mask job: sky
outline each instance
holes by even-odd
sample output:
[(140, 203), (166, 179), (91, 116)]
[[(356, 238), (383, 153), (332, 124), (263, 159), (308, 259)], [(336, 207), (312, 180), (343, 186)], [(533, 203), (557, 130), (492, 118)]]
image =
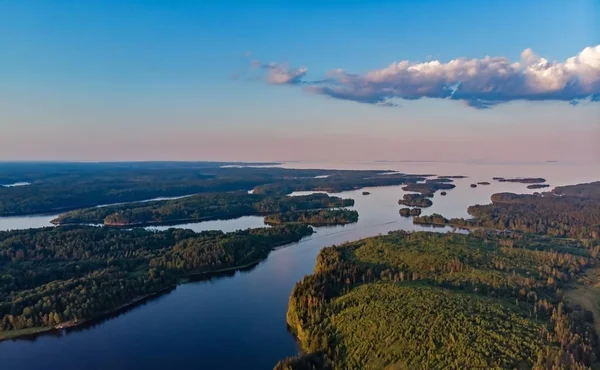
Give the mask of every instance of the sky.
[(0, 5), (0, 160), (259, 160), (379, 160), (600, 161), (600, 0), (560, 0), (330, 1), (86, 0), (1, 0)]

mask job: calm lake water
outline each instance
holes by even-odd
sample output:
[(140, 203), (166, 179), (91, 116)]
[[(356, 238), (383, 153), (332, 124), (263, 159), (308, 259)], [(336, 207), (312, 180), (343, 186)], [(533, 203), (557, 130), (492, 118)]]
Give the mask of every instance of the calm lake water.
[[(323, 247), (399, 229), (410, 230), (433, 230), (413, 225), (410, 219), (399, 217), (397, 201), (404, 193), (399, 186), (364, 189), (334, 194), (338, 196), (354, 198), (359, 215), (359, 223), (343, 226), (317, 228), (317, 233), (299, 242), (272, 252), (267, 259), (248, 271), (239, 271), (223, 277), (181, 285), (171, 292), (86, 328), (67, 330), (34, 338), (0, 342), (0, 369), (271, 369), (278, 360), (298, 353), (295, 339), (287, 332), (285, 320), (288, 298), (295, 283), (313, 270), (318, 252)], [(525, 184), (501, 183), (490, 180), (495, 176), (512, 177), (516, 176), (545, 177), (552, 186), (600, 180), (600, 166), (596, 164), (545, 163), (541, 164), (502, 164), (490, 165), (474, 163), (392, 162), (338, 164), (334, 163), (296, 163), (288, 165), (297, 168), (334, 168), (395, 170), (408, 173), (433, 173), (441, 175), (468, 175), (467, 179), (454, 180), (457, 187), (444, 196), (436, 195), (433, 199), (434, 205), (423, 214), (440, 213), (448, 217), (467, 217), (466, 206), (477, 203), (488, 203), (491, 194), (501, 191), (530, 193)], [(235, 220), (207, 222), (177, 226), (200, 231), (210, 229), (231, 230), (263, 226), (261, 217), (243, 217)], [(21, 225), (15, 220), (0, 219), (0, 230), (10, 221), (13, 227), (25, 228), (39, 225), (23, 216)], [(492, 185), (470, 188), (470, 183), (489, 180)], [(372, 193), (367, 196), (360, 194), (366, 190)]]

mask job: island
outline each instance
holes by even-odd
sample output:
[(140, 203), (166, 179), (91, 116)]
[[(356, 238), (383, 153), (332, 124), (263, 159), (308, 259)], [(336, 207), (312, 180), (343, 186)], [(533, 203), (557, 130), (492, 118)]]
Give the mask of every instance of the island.
[(264, 217), (265, 224), (271, 225), (292, 224), (303, 224), (315, 226), (343, 225), (357, 222), (359, 215), (357, 211), (345, 209), (325, 209), (321, 210), (316, 210), (296, 211), (272, 214)]
[(450, 176), (444, 175), (440, 176), (439, 176), (436, 178), (443, 179), (461, 179), (468, 178), (468, 176), (460, 175), (452, 175)]
[(414, 194), (410, 193), (408, 194), (404, 194), (403, 198), (398, 201), (398, 204), (407, 206), (412, 207), (416, 207), (425, 208), (429, 207), (433, 204), (431, 200), (420, 194)]
[(422, 210), (419, 208), (408, 208), (404, 207), (406, 208), (401, 208), (399, 211), (400, 215), (405, 217), (414, 216), (418, 216), (420, 215)]
[(69, 212), (61, 215), (52, 221), (53, 224), (61, 225), (70, 224), (103, 224), (107, 226), (115, 226), (124, 227), (158, 225), (169, 225), (218, 219), (228, 219), (252, 215), (264, 215), (302, 210), (345, 207), (354, 205), (354, 200), (335, 197), (320, 193), (301, 196), (270, 196), (259, 194), (250, 194), (246, 192), (230, 192), (228, 193), (216, 193), (200, 194), (179, 199), (160, 201), (131, 203), (113, 206), (88, 208)]
[(491, 183), (486, 181), (480, 181), (482, 182), (477, 182), (478, 185), (491, 185)]
[(532, 184), (527, 186), (527, 189), (538, 189), (547, 188), (551, 186), (548, 184)]
[(372, 194), (371, 193), (367, 191), (363, 191), (362, 194), (364, 196)]
[(447, 194), (447, 192), (445, 191), (443, 191), (439, 194), (442, 196), (448, 195)]
[(297, 283), (290, 297), (287, 315), (288, 328), (297, 336), (303, 354), (282, 360), (274, 369), (387, 369), (548, 368), (587, 368), (597, 361), (597, 341), (590, 313), (579, 306), (566, 304), (562, 294), (575, 281), (583, 277), (586, 270), (597, 263), (596, 252), (581, 241), (543, 236), (478, 231), (468, 235), (396, 231), (388, 234), (326, 248), (320, 252), (314, 272)]
[(437, 182), (433, 182), (415, 183), (411, 183), (403, 187), (402, 186), (402, 190), (407, 191), (420, 193), (425, 196), (429, 197), (433, 197), (435, 192), (439, 190), (448, 190), (453, 189), (457, 186), (451, 183), (443, 182)]
[(477, 184), (473, 183), (471, 184), (470, 185), (471, 188), (476, 188), (477, 186)]
[(521, 178), (509, 178), (497, 177), (493, 177), (493, 181), (494, 180), (501, 182), (510, 182), (528, 184), (542, 183), (546, 182), (546, 179), (542, 178), (527, 178), (529, 177)]
[(307, 225), (293, 224), (280, 226), (244, 230), (228, 233), (218, 231), (194, 232), (190, 230), (174, 229), (158, 232), (141, 229), (127, 230), (103, 227), (71, 226), (0, 232), (0, 340), (61, 328), (78, 325), (139, 302), (145, 298), (171, 289), (191, 276), (208, 274), (251, 265), (263, 260), (276, 247), (295, 242), (313, 233), (313, 229)]

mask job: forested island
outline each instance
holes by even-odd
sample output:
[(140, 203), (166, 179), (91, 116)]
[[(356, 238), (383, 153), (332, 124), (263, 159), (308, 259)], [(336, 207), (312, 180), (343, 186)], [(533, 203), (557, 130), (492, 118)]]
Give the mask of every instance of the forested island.
[(306, 277), (296, 285), (290, 298), (287, 320), (291, 329), (296, 335), (305, 354), (281, 361), (275, 369), (404, 369), (447, 368), (451, 369), (488, 368), (582, 369), (597, 364), (597, 337), (593, 329), (591, 312), (565, 305), (559, 292), (581, 276), (587, 267), (596, 265), (600, 247), (576, 241), (516, 233), (508, 234), (479, 231), (468, 235), (397, 231), (384, 236), (374, 237), (323, 249), (319, 255), (314, 273)]
[(441, 190), (448, 190), (455, 189), (456, 185), (442, 181), (444, 182), (434, 181), (419, 183), (411, 183), (407, 185), (402, 188), (404, 191), (408, 191), (420, 193), (426, 197), (433, 197), (436, 191)]
[(163, 201), (132, 203), (113, 206), (88, 208), (69, 212), (61, 215), (51, 223), (58, 224), (103, 224), (109, 226), (122, 226), (126, 227), (155, 225), (205, 221), (215, 219), (227, 219), (253, 215), (264, 215), (314, 209), (346, 207), (354, 205), (354, 200), (330, 196), (326, 194), (317, 193), (303, 196), (270, 196), (259, 194), (249, 194), (245, 192), (231, 192), (227, 193), (214, 193), (200, 194), (179, 199)]
[(510, 182), (528, 184), (542, 183), (546, 182), (546, 179), (542, 178), (527, 178), (529, 177), (521, 178), (511, 178), (495, 177), (492, 179), (501, 182)]
[(547, 188), (551, 186), (548, 184), (532, 184), (527, 186), (527, 189), (538, 189)]
[(314, 232), (311, 227), (304, 225), (286, 225), (267, 228), (251, 229), (229, 233), (214, 231), (195, 233), (190, 230), (172, 229), (162, 232), (147, 231), (142, 229), (125, 230), (112, 228), (72, 226), (0, 232), (0, 340), (52, 329), (58, 326), (73, 326), (137, 302), (141, 299), (172, 288), (181, 280), (193, 275), (209, 273), (251, 265), (265, 258), (274, 247), (298, 241)]
[(419, 208), (410, 208), (404, 207), (406, 208), (401, 208), (399, 211), (400, 215), (405, 217), (414, 216), (419, 216), (421, 213), (421, 209)]
[(333, 193), (351, 190), (355, 190), (367, 187), (390, 186), (394, 185), (413, 184), (427, 179), (419, 175), (399, 174), (380, 175), (379, 172), (375, 173), (371, 171), (347, 171), (347, 172), (331, 175), (326, 178), (290, 178), (283, 181), (279, 181), (268, 184), (260, 185), (254, 188), (254, 194), (279, 195), (285, 195), (297, 191), (320, 191)]
[(486, 181), (481, 181), (476, 183), (479, 185), (491, 185), (491, 183)]
[(314, 226), (341, 225), (357, 222), (359, 217), (358, 212), (354, 210), (342, 209), (324, 209), (320, 210), (294, 211), (289, 212), (272, 214), (265, 216), (265, 223), (269, 225), (294, 224), (296, 223)]
[(459, 227), (470, 228), (486, 228), (500, 230), (511, 230), (536, 234), (583, 239), (600, 239), (600, 182), (561, 187), (557, 187), (554, 192), (534, 195), (528, 194), (500, 193), (492, 195), (491, 199), (492, 203), (487, 205), (473, 205), (468, 208), (468, 212), (474, 219), (447, 219), (440, 215), (424, 216), (412, 219), (414, 223), (446, 224)]
[(28, 186), (0, 187), (0, 216), (58, 213), (101, 205), (139, 201), (162, 197), (177, 197), (200, 193), (206, 193), (254, 190), (256, 194), (277, 195), (286, 195), (294, 191), (318, 191), (337, 192), (372, 186), (400, 185), (426, 180), (423, 176), (396, 173), (392, 175), (380, 176), (381, 171), (297, 169), (289, 169), (273, 167), (244, 167), (257, 164), (240, 164), (225, 162), (138, 162), (129, 163), (0, 163), (0, 183), (5, 184), (28, 182)]
[(430, 207), (433, 203), (431, 200), (420, 194), (404, 194), (403, 198), (398, 201), (398, 204), (407, 206), (412, 207), (416, 207), (425, 208)]

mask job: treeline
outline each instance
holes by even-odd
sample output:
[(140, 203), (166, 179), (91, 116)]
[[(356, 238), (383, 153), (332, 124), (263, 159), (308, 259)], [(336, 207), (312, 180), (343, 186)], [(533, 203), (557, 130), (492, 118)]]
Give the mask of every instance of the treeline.
[(265, 216), (265, 223), (271, 225), (277, 225), (291, 223), (297, 223), (315, 226), (334, 225), (342, 225), (357, 222), (359, 215), (357, 211), (345, 209), (324, 209), (322, 210), (313, 210), (289, 212), (273, 214)]
[[(577, 309), (566, 309), (558, 291), (583, 275), (585, 269), (596, 264), (600, 247), (596, 244), (585, 245), (578, 241), (513, 233), (504, 234), (477, 231), (469, 235), (397, 232), (323, 249), (319, 255), (315, 271), (296, 285), (291, 295), (287, 317), (289, 326), (297, 336), (305, 353), (327, 359), (327, 365), (335, 369), (394, 368), (489, 368), (582, 369), (594, 365), (597, 360), (597, 337), (593, 329), (591, 313)], [(296, 358), (280, 363), (278, 368), (299, 369), (312, 364)]]
[(421, 175), (399, 174), (391, 174), (383, 175), (369, 171), (348, 171), (350, 172), (339, 173), (323, 178), (313, 178), (291, 179), (258, 186), (254, 189), (254, 193), (258, 194), (277, 195), (284, 195), (296, 191), (321, 191), (333, 193), (337, 192), (360, 189), (366, 187), (388, 186), (397, 185), (410, 184), (427, 179)]
[(175, 200), (135, 203), (114, 206), (90, 208), (68, 212), (60, 216), (51, 222), (58, 224), (100, 224), (116, 226), (134, 226), (165, 224), (199, 221), (214, 219), (225, 219), (251, 215), (263, 215), (301, 210), (352, 206), (355, 202), (351, 199), (344, 199), (319, 193), (302, 196), (269, 196), (244, 192), (232, 192), (230, 193), (220, 193), (200, 194)]
[(218, 231), (195, 233), (190, 230), (172, 229), (161, 232), (154, 232), (141, 229), (127, 230), (98, 227), (63, 227), (0, 232), (0, 339), (18, 334), (22, 330), (41, 330), (53, 327), (61, 323), (77, 323), (119, 308), (141, 298), (173, 287), (178, 279), (189, 274), (203, 273), (238, 267), (259, 261), (267, 256), (270, 250), (277, 246), (297, 241), (313, 232), (310, 227), (303, 225), (288, 225), (225, 233)]
[[(0, 164), (0, 184), (8, 184), (18, 182), (28, 182), (32, 185), (13, 187), (0, 187), (0, 216), (65, 212), (70, 210), (117, 203), (132, 202), (161, 197), (174, 197), (207, 192), (248, 191), (259, 185), (275, 184), (279, 187), (288, 184), (300, 184), (306, 190), (317, 188), (325, 188), (340, 191), (369, 185), (376, 186), (403, 183), (412, 177), (404, 175), (399, 178), (377, 179), (379, 171), (356, 171), (301, 169), (290, 169), (265, 167), (220, 168), (229, 163), (207, 162), (184, 163), (176, 162), (142, 162), (138, 163), (20, 163), (16, 164), (8, 163)], [(330, 176), (327, 178), (314, 178), (317, 176)], [(284, 192), (277, 195), (284, 195), (290, 192)]]

